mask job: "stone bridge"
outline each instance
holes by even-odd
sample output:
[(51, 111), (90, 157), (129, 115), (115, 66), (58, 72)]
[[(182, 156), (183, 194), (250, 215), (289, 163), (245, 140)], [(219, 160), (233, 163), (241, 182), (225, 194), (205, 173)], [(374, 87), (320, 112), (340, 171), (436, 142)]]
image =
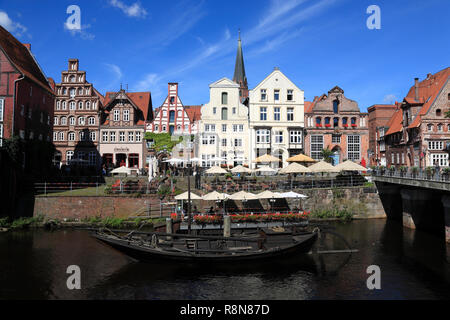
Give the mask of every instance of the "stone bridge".
[(445, 238), (446, 242), (450, 242), (450, 180), (447, 176), (430, 174), (423, 172), (418, 173), (391, 171), (386, 171), (382, 172), (377, 170), (373, 172), (373, 179), (378, 189), (379, 195), (388, 218), (402, 221), (404, 226), (408, 228), (425, 230), (439, 235)]

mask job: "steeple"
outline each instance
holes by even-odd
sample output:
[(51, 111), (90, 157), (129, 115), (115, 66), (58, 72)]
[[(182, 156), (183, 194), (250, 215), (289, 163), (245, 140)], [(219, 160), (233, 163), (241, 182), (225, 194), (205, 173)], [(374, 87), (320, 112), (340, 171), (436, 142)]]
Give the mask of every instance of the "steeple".
[(248, 87), (247, 80), (245, 72), (244, 61), (243, 56), (241, 39), (240, 35), (240, 31), (239, 29), (239, 33), (238, 46), (236, 60), (235, 69), (233, 79), (233, 81), (240, 85), (240, 97), (243, 98), (247, 98), (248, 96)]

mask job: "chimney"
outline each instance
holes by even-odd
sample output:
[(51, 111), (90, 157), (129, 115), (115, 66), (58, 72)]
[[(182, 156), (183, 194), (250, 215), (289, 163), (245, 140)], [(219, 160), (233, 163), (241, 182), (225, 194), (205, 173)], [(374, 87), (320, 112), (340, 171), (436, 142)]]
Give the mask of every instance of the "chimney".
[(29, 43), (23, 43), (24, 46), (30, 51), (31, 51), (31, 44)]
[(414, 84), (415, 90), (415, 101), (417, 101), (418, 103), (419, 99), (419, 78), (415, 78), (415, 86)]

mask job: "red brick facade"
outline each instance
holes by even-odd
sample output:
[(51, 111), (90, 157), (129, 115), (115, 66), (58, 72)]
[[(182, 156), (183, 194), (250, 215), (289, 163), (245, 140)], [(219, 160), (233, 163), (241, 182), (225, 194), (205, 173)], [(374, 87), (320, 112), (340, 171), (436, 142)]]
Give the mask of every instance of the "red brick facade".
[(379, 165), (386, 165), (385, 145), (384, 140), (384, 135), (388, 128), (387, 125), (389, 121), (392, 117), (396, 110), (396, 105), (374, 105), (368, 108), (369, 118), (369, 153), (370, 165), (376, 166)]
[(344, 92), (340, 87), (335, 87), (326, 94), (315, 98), (313, 102), (305, 102), (305, 127), (307, 133), (305, 137), (305, 153), (316, 160), (322, 159), (321, 150), (329, 148), (333, 153), (333, 162), (335, 165), (348, 159), (358, 163), (368, 162), (369, 133), (368, 126), (368, 114), (360, 112), (358, 105), (355, 101), (348, 99), (344, 96)]

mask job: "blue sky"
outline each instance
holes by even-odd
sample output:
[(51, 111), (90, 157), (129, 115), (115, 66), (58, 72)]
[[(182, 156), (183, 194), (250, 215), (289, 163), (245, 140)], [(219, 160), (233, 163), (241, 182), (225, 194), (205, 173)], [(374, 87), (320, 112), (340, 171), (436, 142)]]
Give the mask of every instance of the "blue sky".
[[(60, 72), (67, 69), (67, 58), (80, 59), (80, 69), (87, 71), (87, 79), (101, 92), (118, 90), (121, 83), (132, 91), (152, 91), (154, 107), (160, 106), (167, 93), (167, 82), (180, 82), (180, 97), (185, 105), (206, 104), (209, 99), (209, 84), (223, 77), (233, 78), (238, 32), (241, 28), (246, 71), (251, 90), (277, 66), (304, 92), (306, 100), (310, 100), (337, 85), (343, 88), (347, 97), (357, 101), (363, 112), (372, 104), (392, 102), (403, 98), (413, 83), (414, 77), (424, 78), (427, 73), (434, 73), (449, 66), (450, 49), (448, 15), (450, 11), (450, 0), (391, 0), (387, 1), (369, 0), (276, 0), (256, 1), (174, 0), (170, 6), (168, 1), (130, 0), (13, 0), (0, 0), (0, 23), (13, 33), (20, 41), (31, 43), (33, 52), (47, 76), (60, 83)], [(77, 4), (81, 10), (81, 32), (71, 32), (63, 27), (69, 16), (66, 12), (67, 6)], [(369, 30), (366, 25), (368, 6), (375, 4), (381, 8), (381, 30)]]

